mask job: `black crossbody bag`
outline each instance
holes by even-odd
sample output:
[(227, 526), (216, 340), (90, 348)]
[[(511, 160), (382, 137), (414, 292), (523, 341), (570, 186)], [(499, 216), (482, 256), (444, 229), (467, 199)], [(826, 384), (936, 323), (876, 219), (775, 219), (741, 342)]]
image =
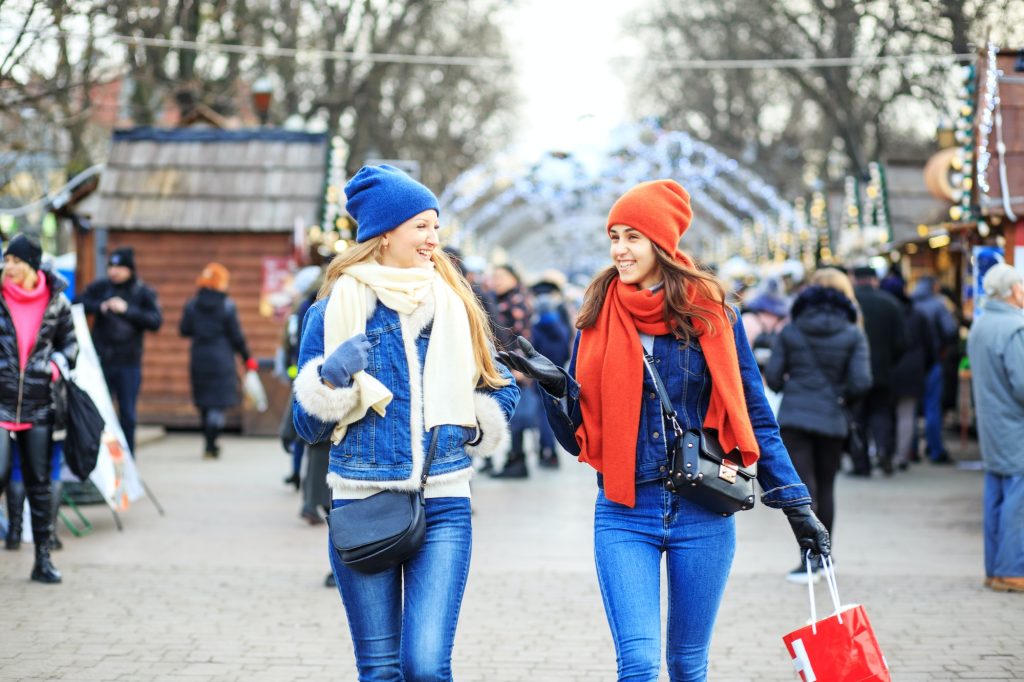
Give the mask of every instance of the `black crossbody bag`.
[(428, 453), (425, 459), (419, 488), (415, 491), (383, 491), (366, 498), (332, 509), (328, 518), (331, 541), (342, 563), (353, 570), (368, 574), (378, 573), (401, 564), (416, 553), (424, 541), (426, 528), (424, 491), (438, 440), (438, 427), (432, 430)]
[(667, 489), (726, 517), (740, 511), (752, 509), (755, 503), (754, 481), (757, 474), (756, 463), (743, 467), (741, 455), (737, 448), (727, 454), (720, 445), (717, 432), (709, 428), (683, 430), (660, 375), (655, 368), (654, 358), (644, 349), (645, 363), (655, 383), (664, 419), (672, 426), (673, 438), (668, 450), (669, 470), (665, 485)]

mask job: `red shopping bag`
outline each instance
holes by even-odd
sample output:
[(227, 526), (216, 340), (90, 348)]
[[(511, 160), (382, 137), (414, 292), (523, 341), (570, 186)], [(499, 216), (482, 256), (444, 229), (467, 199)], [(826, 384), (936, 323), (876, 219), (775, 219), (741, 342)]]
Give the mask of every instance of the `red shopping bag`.
[(821, 620), (817, 620), (812, 581), (808, 580), (811, 609), (811, 623), (784, 636), (783, 640), (791, 657), (798, 676), (804, 682), (891, 682), (888, 666), (879, 646), (864, 607), (860, 605), (840, 606), (833, 566), (830, 559), (825, 559), (823, 569), (835, 609), (833, 614)]

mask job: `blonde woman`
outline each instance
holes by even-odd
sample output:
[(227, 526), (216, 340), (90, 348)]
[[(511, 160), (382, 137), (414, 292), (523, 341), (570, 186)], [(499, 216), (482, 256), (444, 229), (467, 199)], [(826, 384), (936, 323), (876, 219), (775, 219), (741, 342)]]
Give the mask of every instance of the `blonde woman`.
[(437, 445), (426, 488), (426, 540), (417, 553), (402, 565), (376, 574), (360, 574), (343, 565), (332, 546), (330, 559), (350, 628), (359, 680), (450, 680), (452, 647), (469, 565), (472, 541), (469, 484), (472, 454), (489, 455), (503, 448), (508, 439), (507, 424), (520, 394), (509, 372), (493, 360), (493, 346), (486, 317), (470, 287), (438, 245), (439, 207), (434, 193), (396, 168), (385, 165), (363, 167), (345, 187), (348, 211), (358, 222), (356, 244), (330, 263), (318, 301), (308, 310), (303, 323), (295, 391), (294, 423), (299, 436), (308, 443), (331, 442), (328, 477), (335, 509), (383, 490), (416, 490), (433, 431), (437, 431)]
[[(850, 427), (848, 405), (870, 390), (872, 379), (867, 340), (861, 326), (852, 286), (846, 274), (836, 268), (822, 268), (811, 277), (809, 287), (798, 296), (791, 310), (792, 322), (781, 331), (775, 342), (765, 376), (768, 387), (783, 394), (778, 416), (782, 438), (800, 478), (810, 491), (813, 509), (832, 536), (834, 519), (834, 484)], [(801, 563), (787, 577), (794, 582), (806, 581), (806, 571)]]

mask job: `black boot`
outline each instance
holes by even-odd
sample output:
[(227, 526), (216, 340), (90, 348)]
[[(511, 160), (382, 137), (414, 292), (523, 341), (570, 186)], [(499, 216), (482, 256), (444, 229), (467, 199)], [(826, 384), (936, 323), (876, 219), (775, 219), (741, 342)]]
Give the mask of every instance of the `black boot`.
[(50, 548), (55, 551), (63, 549), (63, 545), (56, 531), (59, 512), (62, 496), (61, 498), (62, 484), (60, 480), (51, 481), (51, 529)]
[(521, 454), (512, 454), (509, 458), (501, 472), (492, 474), (492, 478), (501, 479), (522, 479), (528, 477), (528, 472), (526, 464), (525, 455)]
[(545, 448), (540, 451), (538, 465), (543, 468), (554, 469), (559, 467), (559, 461), (556, 453), (554, 450)]
[(8, 484), (6, 491), (9, 527), (5, 541), (5, 549), (13, 551), (20, 548), (22, 537), (24, 503), (26, 494), (23, 482), (11, 480)]
[(62, 575), (53, 565), (50, 558), (49, 537), (35, 538), (35, 563), (31, 575), (31, 580), (48, 584), (55, 584), (62, 582)]

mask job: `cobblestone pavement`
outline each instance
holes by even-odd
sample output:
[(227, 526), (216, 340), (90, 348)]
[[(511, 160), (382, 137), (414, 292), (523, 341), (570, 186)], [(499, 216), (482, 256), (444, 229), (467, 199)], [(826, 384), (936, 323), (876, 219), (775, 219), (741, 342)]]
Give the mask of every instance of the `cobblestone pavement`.
[[(226, 438), (220, 461), (201, 461), (199, 437), (175, 433), (140, 450), (140, 471), (168, 512), (164, 518), (144, 499), (123, 515), (124, 531), (118, 533), (105, 507), (83, 508), (96, 527), (91, 536), (77, 539), (61, 528), (66, 549), (54, 555), (65, 584), (51, 587), (29, 583), (32, 548), (0, 553), (0, 601), (5, 632), (0, 636), (0, 680), (356, 680), (340, 599), (321, 584), (327, 572), (325, 527), (310, 527), (298, 517), (299, 497), (280, 482), (290, 463), (275, 440)], [(865, 603), (896, 681), (1024, 679), (1024, 595), (991, 593), (982, 588), (981, 472), (921, 464), (891, 479), (842, 479), (838, 489), (837, 558), (843, 601)], [(569, 461), (558, 472), (535, 471), (527, 482), (500, 482), (479, 478), (474, 485), (475, 539), (473, 564), (456, 645), (455, 676), (461, 682), (614, 680), (615, 659), (592, 566), (591, 527), (595, 481), (587, 468)], [(806, 587), (786, 583), (782, 576), (797, 563), (796, 547), (782, 513), (761, 507), (738, 516), (739, 548), (713, 644), (710, 680), (795, 680), (781, 637), (808, 618)], [(820, 605), (828, 600), (824, 585), (817, 586)]]

